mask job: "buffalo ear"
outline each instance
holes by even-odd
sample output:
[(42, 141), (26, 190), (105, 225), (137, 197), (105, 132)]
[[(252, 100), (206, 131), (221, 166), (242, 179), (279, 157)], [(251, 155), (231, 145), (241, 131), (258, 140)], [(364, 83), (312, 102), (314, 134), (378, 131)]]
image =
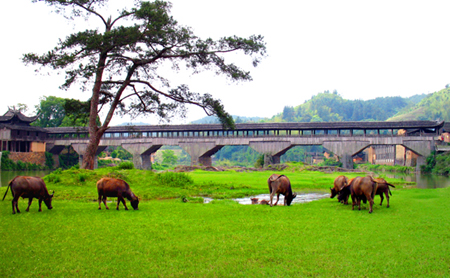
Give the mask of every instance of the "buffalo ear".
[(54, 190), (51, 196), (52, 198), (54, 195)]

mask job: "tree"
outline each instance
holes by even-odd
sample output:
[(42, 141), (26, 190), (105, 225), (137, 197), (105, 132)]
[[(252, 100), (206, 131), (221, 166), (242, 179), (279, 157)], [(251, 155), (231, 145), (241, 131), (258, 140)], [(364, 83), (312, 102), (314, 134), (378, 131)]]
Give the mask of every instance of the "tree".
[(162, 153), (163, 161), (162, 159), (162, 164), (173, 165), (175, 165), (177, 163), (178, 159), (174, 151), (172, 150), (164, 150)]
[(66, 99), (53, 96), (44, 96), (40, 98), (40, 105), (36, 105), (35, 108), (38, 115), (38, 119), (32, 123), (34, 126), (47, 127), (59, 127), (66, 115), (64, 108), (65, 100)]
[[(171, 87), (167, 78), (163, 77), (158, 70), (163, 65), (171, 65), (176, 71), (183, 65), (194, 73), (198, 73), (203, 70), (213, 70), (219, 75), (224, 75), (235, 81), (251, 81), (250, 73), (241, 69), (234, 64), (226, 64), (223, 54), (240, 51), (253, 57), (253, 66), (258, 65), (266, 50), (262, 35), (245, 38), (234, 36), (222, 38), (216, 41), (210, 38), (203, 40), (195, 36), (190, 28), (181, 26), (169, 15), (172, 4), (158, 0), (152, 2), (142, 1), (135, 1), (135, 6), (129, 10), (123, 9), (116, 18), (102, 16), (102, 7), (109, 1), (105, 0), (41, 0), (67, 16), (68, 20), (74, 20), (78, 17), (94, 17), (99, 20), (104, 28), (103, 33), (97, 29), (81, 31), (70, 35), (60, 41), (54, 49), (43, 55), (31, 53), (24, 55), (23, 60), (26, 64), (40, 65), (55, 70), (65, 70), (65, 82), (61, 87), (65, 89), (78, 82), (83, 90), (93, 89), (90, 101), (89, 124), (89, 141), (84, 157), (82, 168), (93, 169), (95, 156), (100, 139), (108, 127), (113, 115), (120, 113), (127, 113), (133, 116), (154, 113), (167, 120), (175, 114), (186, 115), (186, 105), (195, 105), (201, 107), (209, 115), (217, 115), (224, 127), (234, 128), (233, 118), (224, 110), (223, 105), (209, 94), (201, 94), (190, 91), (187, 85)], [(96, 123), (101, 109), (107, 109), (100, 126)], [(131, 21), (118, 25), (127, 19)]]

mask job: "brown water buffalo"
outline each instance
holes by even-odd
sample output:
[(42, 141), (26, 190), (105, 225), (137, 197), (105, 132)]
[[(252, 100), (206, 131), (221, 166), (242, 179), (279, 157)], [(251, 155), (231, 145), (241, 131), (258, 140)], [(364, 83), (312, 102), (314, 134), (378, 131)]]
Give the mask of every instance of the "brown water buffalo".
[(28, 204), (26, 211), (28, 212), (33, 198), (39, 199), (39, 212), (42, 212), (41, 205), (43, 200), (48, 209), (53, 209), (51, 202), (55, 192), (51, 195), (49, 194), (44, 181), (40, 177), (21, 176), (17, 176), (9, 182), (7, 189), (3, 198), (3, 201), (7, 194), (9, 187), (11, 187), (12, 197), (13, 195), (12, 206), (12, 213), (15, 214), (17, 209), (17, 213), (21, 213), (18, 207), (18, 201), (20, 197), (29, 199)]
[(384, 199), (383, 194), (386, 196), (387, 204), (387, 208), (389, 208), (390, 207), (389, 202), (389, 195), (393, 196), (392, 195), (389, 186), (395, 188), (395, 186), (387, 182), (385, 179), (381, 178), (377, 178), (373, 180), (377, 183), (377, 190), (375, 194), (380, 196), (381, 200), (380, 205), (381, 206)]
[(347, 184), (342, 187), (339, 193), (337, 198), (339, 202), (340, 202), (346, 205), (348, 204), (348, 199), (350, 195), (349, 186), (353, 181), (355, 179), (360, 178), (362, 177), (356, 177), (347, 180)]
[(330, 198), (334, 198), (342, 189), (343, 187), (348, 185), (348, 178), (345, 176), (341, 175), (337, 177), (336, 178), (334, 181), (334, 187), (332, 188), (330, 188), (331, 193)]
[(99, 210), (101, 209), (101, 201), (102, 199), (106, 209), (110, 209), (109, 208), (106, 203), (107, 197), (117, 197), (117, 204), (116, 209), (119, 210), (119, 203), (122, 202), (126, 210), (128, 210), (126, 203), (124, 198), (127, 198), (130, 202), (134, 210), (138, 210), (139, 199), (131, 190), (128, 184), (124, 181), (120, 179), (110, 178), (101, 178), (97, 183), (98, 196)]
[(294, 198), (296, 198), (297, 194), (293, 194), (292, 192), (291, 185), (289, 179), (285, 176), (283, 175), (273, 174), (269, 177), (268, 182), (268, 184), (270, 192), (270, 206), (273, 206), (273, 197), (276, 193), (277, 195), (277, 200), (275, 204), (276, 206), (279, 200), (279, 195), (282, 194), (285, 196), (284, 200), (284, 204), (285, 206), (289, 206)]
[(359, 210), (361, 210), (361, 199), (365, 203), (369, 200), (369, 213), (372, 213), (373, 210), (374, 196), (377, 189), (377, 184), (373, 178), (369, 176), (364, 177), (357, 177), (352, 180), (349, 184), (349, 186), (345, 187), (342, 191), (341, 197), (345, 197), (345, 196), (350, 194), (352, 199), (352, 211), (355, 205), (359, 206)]

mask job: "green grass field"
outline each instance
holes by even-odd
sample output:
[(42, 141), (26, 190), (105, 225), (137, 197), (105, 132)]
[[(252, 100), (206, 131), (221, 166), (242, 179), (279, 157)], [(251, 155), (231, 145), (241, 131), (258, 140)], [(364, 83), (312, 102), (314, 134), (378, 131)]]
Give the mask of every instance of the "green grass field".
[[(231, 198), (268, 192), (266, 181), (271, 172), (211, 172), (197, 171), (187, 174), (193, 182), (185, 185), (174, 182), (163, 184), (164, 179), (151, 172), (135, 170), (123, 171), (111, 168), (94, 171), (70, 170), (46, 181), (49, 190), (55, 190), (54, 209), (39, 211), (36, 199), (28, 212), (25, 212), (26, 200), (18, 202), (23, 213), (12, 215), (10, 192), (0, 206), (0, 277), (187, 277), (427, 277), (450, 277), (450, 189), (415, 189), (399, 180), (389, 180), (398, 186), (393, 191), (390, 208), (378, 206), (379, 196), (375, 197), (376, 205), (372, 214), (368, 214), (368, 204), (360, 212), (338, 203), (336, 199), (327, 199), (285, 207), (281, 206), (241, 205), (226, 198)], [(95, 179), (107, 175), (125, 177), (136, 194), (143, 198), (137, 211), (97, 209)], [(338, 173), (328, 174), (316, 172), (287, 172), (296, 192), (326, 191)], [(209, 204), (180, 201), (182, 196), (211, 196), (217, 199)], [(6, 192), (4, 186), (0, 191), (0, 197)]]

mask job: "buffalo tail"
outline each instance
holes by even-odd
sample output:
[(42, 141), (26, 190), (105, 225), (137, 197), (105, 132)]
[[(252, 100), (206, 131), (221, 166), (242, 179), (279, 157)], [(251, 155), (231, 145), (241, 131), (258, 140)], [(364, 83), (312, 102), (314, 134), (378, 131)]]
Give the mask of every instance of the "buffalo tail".
[(7, 194), (8, 190), (10, 186), (10, 184), (8, 184), (8, 185), (3, 198), (2, 201), (4, 200)]

